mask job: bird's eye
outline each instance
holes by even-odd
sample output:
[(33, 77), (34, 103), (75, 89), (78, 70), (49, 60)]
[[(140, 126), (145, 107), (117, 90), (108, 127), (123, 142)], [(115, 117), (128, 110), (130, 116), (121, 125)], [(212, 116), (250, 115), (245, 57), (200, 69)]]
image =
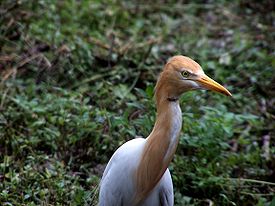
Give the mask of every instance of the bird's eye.
[(189, 76), (189, 72), (187, 71), (183, 71), (182, 74), (183, 77), (187, 78)]

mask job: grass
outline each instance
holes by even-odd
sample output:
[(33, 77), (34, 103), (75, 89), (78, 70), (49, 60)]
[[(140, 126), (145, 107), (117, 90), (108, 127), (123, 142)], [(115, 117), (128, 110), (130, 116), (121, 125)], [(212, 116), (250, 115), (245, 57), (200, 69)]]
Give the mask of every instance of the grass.
[(275, 177), (274, 116), (274, 42), (275, 32), (272, 23), (274, 18), (273, 3), (269, 1), (261, 2), (244, 0), (204, 4), (189, 2), (182, 4), (175, 2), (154, 4), (107, 0), (103, 1), (26, 1), (5, 0), (0, 3), (0, 77), (0, 205), (96, 205), (97, 201), (98, 184), (105, 165), (115, 150), (126, 141), (138, 136), (146, 137), (151, 130), (155, 119), (155, 107), (153, 97), (153, 89), (159, 72), (168, 58), (177, 54), (187, 55), (199, 62), (207, 74), (227, 87), (233, 95), (232, 99), (210, 92), (199, 91), (185, 94), (181, 99), (184, 124), (178, 148), (170, 168), (173, 178), (176, 205), (249, 205), (266, 206), (274, 204)]

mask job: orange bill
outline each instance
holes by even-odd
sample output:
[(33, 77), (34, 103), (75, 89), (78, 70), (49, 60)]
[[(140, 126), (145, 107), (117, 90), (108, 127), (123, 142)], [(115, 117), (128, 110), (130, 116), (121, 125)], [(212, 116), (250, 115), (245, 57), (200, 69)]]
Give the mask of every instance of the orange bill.
[(205, 75), (204, 75), (200, 77), (196, 80), (203, 88), (218, 92), (228, 96), (232, 96), (232, 94), (224, 87), (212, 79)]

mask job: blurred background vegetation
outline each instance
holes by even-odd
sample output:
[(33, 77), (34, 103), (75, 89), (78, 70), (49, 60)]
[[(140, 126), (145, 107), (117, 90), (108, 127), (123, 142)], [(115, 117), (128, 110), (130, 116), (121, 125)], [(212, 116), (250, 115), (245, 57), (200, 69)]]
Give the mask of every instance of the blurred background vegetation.
[(0, 195), (0, 205), (93, 205), (97, 203), (98, 184), (105, 165), (115, 150), (126, 141), (139, 136), (146, 137), (152, 128), (155, 117), (155, 107), (153, 97), (153, 89), (158, 75), (167, 59), (175, 54), (183, 54), (191, 57), (201, 64), (207, 74), (227, 87), (233, 93), (233, 99), (211, 92), (198, 91), (185, 94), (181, 99), (183, 113), (184, 125), (176, 155), (170, 167), (173, 176), (176, 205), (229, 205), (260, 206), (275, 205), (275, 122), (275, 55), (274, 51), (275, 27), (274, 1), (239, 0), (235, 1), (214, 1), (210, 0), (192, 1), (159, 1), (153, 2), (98, 0), (91, 1), (63, 0), (2, 0), (0, 4)]

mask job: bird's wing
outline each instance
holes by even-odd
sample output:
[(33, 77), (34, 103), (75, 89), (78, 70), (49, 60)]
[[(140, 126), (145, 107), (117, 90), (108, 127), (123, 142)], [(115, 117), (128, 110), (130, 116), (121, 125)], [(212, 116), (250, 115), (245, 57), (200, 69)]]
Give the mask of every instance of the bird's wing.
[(122, 197), (121, 191), (109, 191), (108, 189), (103, 191), (100, 194), (99, 205), (97, 206), (122, 206), (124, 205)]
[(145, 200), (142, 205), (145, 206), (157, 205), (158, 206), (173, 206), (174, 204), (173, 186), (171, 176), (169, 170), (167, 169), (159, 182), (150, 194)]
[(171, 175), (169, 169), (167, 169), (162, 178), (160, 181), (159, 186), (159, 195), (160, 205), (163, 206), (172, 206), (174, 205), (174, 201), (173, 186)]
[(174, 191), (168, 190), (162, 190), (161, 192), (160, 190), (159, 196), (160, 202), (160, 206), (172, 206), (174, 201), (173, 192)]
[(142, 152), (145, 143), (145, 139), (141, 138), (137, 138), (127, 142), (120, 147), (114, 154), (111, 158), (107, 165), (102, 178), (100, 185), (99, 204), (100, 206), (119, 205), (130, 205), (126, 204), (131, 200), (133, 195), (134, 195), (135, 191), (133, 184), (134, 169), (136, 168), (138, 162)]
[[(121, 168), (126, 166), (130, 166), (125, 161), (126, 157), (131, 160), (133, 161), (128, 163), (131, 165), (132, 163), (136, 164), (137, 162), (133, 160), (137, 158), (135, 157), (141, 156), (138, 154), (142, 151), (145, 141), (145, 139), (143, 138), (136, 138), (125, 143), (117, 149), (109, 161), (105, 169), (102, 177), (102, 181), (103, 181), (106, 175), (107, 175), (111, 168), (115, 167), (119, 167)], [(135, 154), (135, 150), (137, 150), (136, 152)]]

